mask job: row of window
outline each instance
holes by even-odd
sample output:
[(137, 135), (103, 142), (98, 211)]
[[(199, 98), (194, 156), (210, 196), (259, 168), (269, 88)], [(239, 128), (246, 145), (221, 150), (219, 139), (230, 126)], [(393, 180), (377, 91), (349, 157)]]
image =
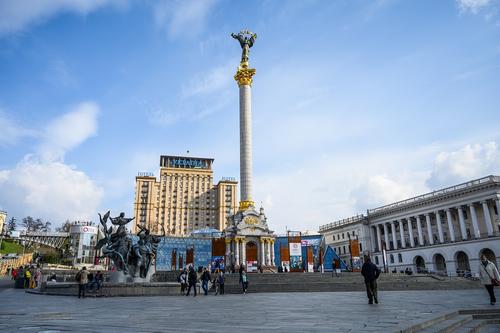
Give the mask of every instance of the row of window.
[(349, 235), (353, 237), (351, 238), (355, 238), (356, 233), (355, 233), (354, 229), (350, 234), (349, 232), (341, 233), (332, 235), (332, 239), (333, 241), (342, 239), (343, 240), (347, 238), (348, 240), (349, 236)]

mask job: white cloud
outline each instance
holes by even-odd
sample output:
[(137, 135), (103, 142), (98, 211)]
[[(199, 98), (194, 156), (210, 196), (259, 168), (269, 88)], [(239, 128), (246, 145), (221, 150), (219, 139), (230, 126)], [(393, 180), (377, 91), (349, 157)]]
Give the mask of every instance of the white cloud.
[(49, 123), (43, 131), (37, 155), (27, 155), (11, 170), (0, 170), (0, 201), (2, 208), (8, 211), (9, 215), (21, 218), (30, 215), (50, 220), (54, 224), (58, 225), (68, 219), (95, 219), (95, 213), (101, 201), (104, 190), (82, 171), (63, 163), (64, 154), (71, 149), (75, 148), (97, 132), (97, 115), (100, 107), (94, 102), (85, 102), (75, 106), (72, 110)]
[(430, 187), (435, 189), (439, 187), (450, 186), (458, 183), (493, 174), (498, 174), (500, 170), (500, 154), (496, 142), (490, 142), (483, 145), (479, 144), (467, 145), (456, 151), (446, 152), (442, 152), (438, 154), (435, 160), (433, 170), (427, 183)]
[(77, 105), (69, 112), (51, 122), (47, 127), (45, 131), (44, 138), (39, 148), (39, 152), (43, 158), (49, 161), (60, 160), (64, 159), (64, 154), (97, 133), (97, 116), (99, 112), (99, 106), (92, 102), (85, 102)]
[(228, 105), (234, 95), (229, 88), (230, 83), (236, 84), (232, 80), (232, 72), (236, 67), (227, 64), (215, 68), (207, 73), (195, 75), (184, 84), (181, 89), (180, 96), (175, 107), (169, 106), (158, 106), (152, 107), (148, 113), (148, 118), (151, 123), (157, 125), (170, 125), (182, 121), (198, 121), (218, 112)]
[(492, 1), (490, 0), (457, 0), (457, 5), (458, 3), (459, 9), (463, 12), (467, 12), (469, 11), (475, 14), (479, 12), (479, 10), (480, 10), (488, 6)]
[(435, 144), (418, 148), (393, 151), (381, 151), (331, 152), (330, 156), (313, 156), (303, 151), (304, 158), (293, 165), (287, 165), (255, 178), (254, 199), (258, 204), (262, 201), (266, 210), (271, 228), (282, 234), (285, 229), (316, 230), (321, 225), (340, 219), (363, 213), (370, 209), (423, 194), (432, 190), (500, 172), (500, 154), (496, 142), (490, 142), (485, 144), (467, 145), (457, 150), (454, 144), (446, 145)]
[(360, 186), (351, 192), (351, 196), (356, 203), (356, 207), (358, 211), (363, 212), (369, 209), (374, 208), (409, 198), (421, 194), (428, 192), (428, 188), (425, 185), (426, 173), (413, 172), (407, 175), (389, 176), (385, 174), (379, 174), (371, 176)]
[(61, 13), (68, 12), (76, 13), (81, 15), (85, 15), (104, 6), (111, 5), (121, 7), (126, 6), (127, 0), (38, 0), (34, 1), (30, 0), (15, 0), (13, 1), (0, 1), (0, 36), (21, 31), (32, 25), (43, 22)]
[(5, 209), (9, 211), (9, 215), (21, 218), (29, 215), (49, 220), (54, 224), (59, 225), (67, 219), (82, 220), (95, 219), (95, 215), (103, 195), (103, 190), (99, 187), (83, 172), (60, 162), (43, 162), (32, 156), (26, 156), (14, 169), (0, 171), (0, 201)]
[(194, 96), (210, 94), (223, 89), (228, 88), (229, 84), (234, 82), (232, 78), (236, 70), (233, 62), (229, 62), (225, 65), (216, 67), (206, 74), (201, 75), (199, 74), (191, 78), (187, 84), (183, 85), (182, 90), (182, 98), (189, 98)]
[(0, 147), (5, 146), (13, 145), (17, 143), (21, 138), (26, 137), (31, 137), (37, 135), (36, 131), (31, 130), (23, 127), (17, 124), (12, 120), (1, 110), (0, 111)]
[(171, 1), (159, 1), (154, 4), (153, 8), (155, 21), (158, 27), (166, 29), (170, 37), (176, 37), (180, 35), (195, 35), (202, 31), (209, 13), (218, 1), (219, 0), (173, 0)]

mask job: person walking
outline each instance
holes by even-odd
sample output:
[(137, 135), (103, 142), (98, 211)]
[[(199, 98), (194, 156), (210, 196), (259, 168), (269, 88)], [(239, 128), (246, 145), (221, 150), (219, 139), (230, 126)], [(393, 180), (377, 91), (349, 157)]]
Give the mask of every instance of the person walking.
[(248, 293), (247, 292), (248, 286), (248, 276), (246, 271), (244, 270), (243, 270), (241, 278), (243, 293), (244, 294)]
[(218, 292), (219, 290), (220, 295), (224, 295), (224, 289), (225, 279), (225, 275), (223, 270), (220, 270), (218, 275), (217, 278)]
[(204, 295), (208, 295), (208, 283), (210, 280), (210, 273), (208, 269), (209, 268), (205, 268), (201, 276), (202, 288), (204, 292)]
[(373, 304), (373, 300), (378, 305), (377, 289), (377, 285), (376, 281), (381, 273), (380, 269), (374, 264), (373, 264), (368, 256), (364, 256), (364, 263), (361, 270), (361, 273), (364, 278), (366, 288), (367, 296), (369, 300), (368, 304)]
[(498, 270), (494, 263), (488, 260), (486, 256), (482, 254), (480, 259), (479, 269), (479, 273), (480, 281), (485, 287), (490, 297), (490, 304), (495, 306), (496, 298), (494, 292), (494, 287), (500, 285), (500, 275)]
[(86, 270), (86, 267), (84, 267), (79, 271), (78, 271), (75, 277), (76, 282), (77, 280), (78, 286), (78, 298), (85, 298), (85, 291), (88, 281), (88, 274)]
[(181, 289), (180, 291), (182, 295), (184, 295), (186, 291), (187, 287), (187, 273), (186, 269), (183, 269), (178, 278), (178, 282), (180, 283)]
[(192, 266), (189, 267), (188, 278), (188, 287), (187, 291), (186, 296), (190, 296), (189, 295), (191, 288), (192, 286), (194, 290), (194, 296), (192, 297), (196, 297), (197, 295), (196, 285), (197, 281), (197, 274)]

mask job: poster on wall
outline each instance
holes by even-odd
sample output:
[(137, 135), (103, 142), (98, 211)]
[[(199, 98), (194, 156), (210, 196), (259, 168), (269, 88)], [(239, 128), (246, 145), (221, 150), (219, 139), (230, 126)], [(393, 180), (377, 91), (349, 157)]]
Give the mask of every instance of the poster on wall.
[(289, 243), (290, 257), (290, 271), (302, 271), (302, 248), (301, 243)]
[(258, 262), (256, 261), (247, 261), (246, 267), (248, 272), (256, 272), (257, 270)]

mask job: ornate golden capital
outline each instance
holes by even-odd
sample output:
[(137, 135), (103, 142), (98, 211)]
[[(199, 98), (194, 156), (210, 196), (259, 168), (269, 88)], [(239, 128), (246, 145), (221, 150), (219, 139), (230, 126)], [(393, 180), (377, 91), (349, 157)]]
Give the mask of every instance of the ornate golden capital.
[(246, 201), (240, 201), (239, 208), (240, 211), (246, 210), (248, 208), (252, 206), (255, 206), (254, 202), (250, 200)]
[(237, 82), (239, 86), (246, 85), (252, 86), (252, 78), (255, 73), (256, 73), (256, 70), (252, 68), (248, 68), (245, 66), (239, 66), (237, 72), (234, 77), (234, 78)]

